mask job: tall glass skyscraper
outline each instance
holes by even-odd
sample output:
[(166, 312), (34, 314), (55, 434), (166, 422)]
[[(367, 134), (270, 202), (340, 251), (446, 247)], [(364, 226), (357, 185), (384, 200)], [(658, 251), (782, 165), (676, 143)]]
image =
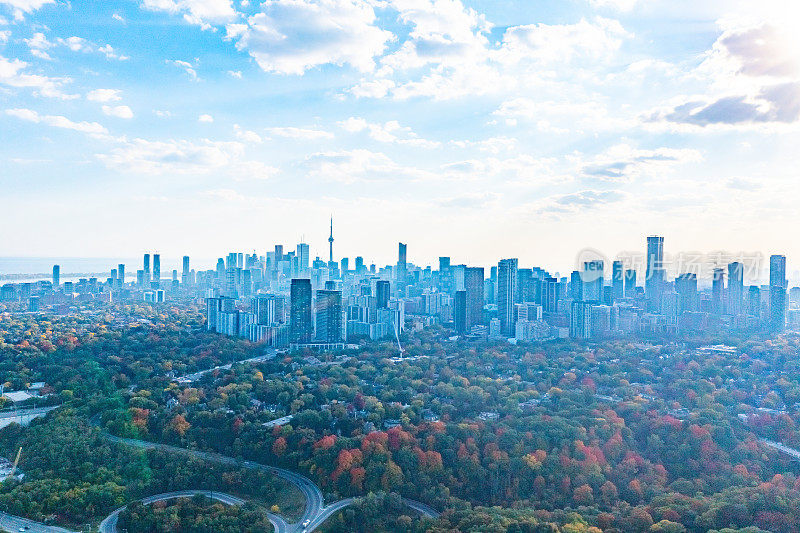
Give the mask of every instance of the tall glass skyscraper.
[(143, 273), (144, 277), (143, 280), (145, 284), (149, 284), (151, 280), (150, 257), (150, 253), (145, 253), (143, 257)]
[(743, 267), (742, 263), (737, 262), (733, 262), (728, 265), (728, 313), (735, 316), (741, 315), (743, 306)]
[(158, 286), (160, 283), (161, 277), (160, 258), (160, 254), (153, 254), (153, 272), (152, 281)]
[(290, 339), (292, 343), (306, 343), (311, 342), (313, 335), (312, 310), (311, 308), (312, 300), (312, 287), (310, 279), (292, 279), (290, 289)]
[(785, 329), (786, 317), (786, 289), (787, 285), (786, 272), (786, 260), (785, 256), (779, 255), (772, 255), (770, 258), (770, 309), (769, 326), (771, 331), (776, 332), (780, 332)]
[(515, 335), (514, 310), (515, 292), (517, 288), (517, 280), (518, 258), (502, 259), (498, 264), (497, 275), (497, 303), (501, 334), (510, 337)]
[(659, 311), (663, 289), (664, 276), (663, 259), (663, 246), (664, 238), (659, 236), (651, 236), (647, 238), (647, 258), (645, 284), (645, 294), (648, 302), (648, 306), (651, 311)]
[(466, 327), (469, 328), (475, 325), (479, 325), (483, 323), (484, 287), (484, 278), (485, 276), (483, 267), (469, 267), (465, 269), (464, 283), (466, 302)]
[(343, 314), (342, 301), (342, 295), (341, 291), (333, 290), (318, 290), (316, 296), (316, 337), (318, 341), (328, 343), (335, 343), (342, 342), (342, 318)]

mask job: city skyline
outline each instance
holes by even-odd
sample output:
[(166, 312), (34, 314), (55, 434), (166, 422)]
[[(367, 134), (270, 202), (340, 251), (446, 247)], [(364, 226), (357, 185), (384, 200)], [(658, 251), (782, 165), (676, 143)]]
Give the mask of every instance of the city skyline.
[[(562, 264), (550, 257), (541, 263), (533, 263), (517, 257), (513, 259), (522, 265), (532, 265), (549, 269), (560, 278), (588, 269), (587, 265), (592, 265), (591, 270), (598, 270), (611, 280), (617, 267), (632, 270), (639, 273), (638, 279), (643, 282), (654, 281), (660, 284), (668, 277), (676, 278), (687, 273), (694, 273), (702, 285), (711, 285), (717, 269), (730, 269), (731, 265), (736, 265), (741, 279), (754, 283), (770, 284), (771, 258), (777, 256), (786, 258), (785, 254), (777, 253), (765, 255), (758, 252), (729, 252), (725, 251), (699, 252), (672, 251), (669, 246), (664, 250), (664, 236), (648, 236), (642, 250), (628, 250), (609, 255), (594, 248), (585, 248), (575, 253), (573, 263), (561, 269), (552, 265)], [(64, 263), (71, 264), (78, 262), (92, 266), (63, 271), (65, 275), (99, 273), (115, 266), (124, 269), (126, 264), (133, 266), (143, 261), (141, 257), (94, 258), (74, 257), (0, 257), (0, 276), (37, 275), (37, 279), (46, 279), (50, 266), (63, 267)], [(186, 273), (190, 256), (197, 271), (212, 269), (215, 262), (223, 261), (225, 254), (253, 255), (263, 259), (268, 254), (283, 253), (284, 244), (274, 244), (275, 251), (271, 251), (272, 245), (247, 251), (227, 252), (220, 257), (200, 257), (189, 255), (165, 255), (155, 252), (143, 252), (145, 273), (149, 275), (151, 265), (163, 258), (165, 267), (159, 279), (168, 279), (174, 270), (182, 276)], [(366, 255), (363, 251), (348, 255), (333, 254), (332, 232), (325, 250), (329, 260), (347, 270), (349, 260), (353, 259), (357, 270), (360, 261), (363, 266), (405, 268), (408, 244), (399, 242), (399, 262), (390, 260), (382, 261)], [(444, 259), (453, 264), (472, 265), (471, 270), (495, 266), (504, 260), (499, 258), (484, 264), (471, 261), (462, 252), (458, 255), (440, 255), (431, 260), (413, 258), (407, 262), (417, 268), (435, 268)], [(287, 252), (299, 256), (306, 264), (312, 257), (325, 262), (323, 253), (314, 254), (308, 243), (300, 242), (288, 245)], [(784, 265), (784, 276), (789, 282), (800, 283), (800, 268), (787, 269)], [(127, 279), (136, 279), (136, 267), (127, 271)], [(655, 255), (651, 248), (651, 241), (658, 241)], [(658, 259), (651, 265), (651, 258), (657, 255)]]
[[(789, 241), (783, 228), (798, 224), (795, 146), (798, 142), (800, 67), (795, 31), (800, 8), (781, 2), (681, 2), (621, 0), (549, 1), (530, 5), (507, 1), (298, 1), (288, 4), (209, 0), (114, 2), (3, 0), (0, 4), (0, 160), (5, 168), (0, 180), (6, 201), (0, 223), (16, 230), (0, 236), (0, 249), (5, 256), (125, 256), (131, 248), (173, 250), (209, 257), (219, 248), (249, 249), (267, 233), (272, 241), (324, 243), (331, 212), (336, 220), (337, 248), (347, 256), (366, 243), (379, 259), (393, 256), (391, 242), (408, 241), (419, 257), (435, 259), (445, 242), (448, 254), (473, 247), (469, 261), (485, 264), (516, 251), (521, 260), (542, 263), (547, 256), (564, 257), (589, 244), (604, 251), (638, 249), (638, 234), (660, 234), (680, 250), (747, 250), (800, 256), (800, 244)], [(140, 43), (155, 39), (160, 47), (142, 47)]]

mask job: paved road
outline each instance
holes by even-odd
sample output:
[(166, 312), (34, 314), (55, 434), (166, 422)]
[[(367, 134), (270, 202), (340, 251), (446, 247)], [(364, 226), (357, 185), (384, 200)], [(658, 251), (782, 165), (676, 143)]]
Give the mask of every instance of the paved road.
[(320, 509), (318, 514), (314, 517), (310, 519), (309, 525), (307, 527), (307, 531), (309, 532), (313, 531), (323, 523), (331, 516), (340, 510), (355, 503), (358, 499), (356, 498), (347, 498), (333, 503)]
[(767, 439), (760, 438), (759, 441), (767, 446), (782, 452), (791, 456), (796, 459), (800, 459), (800, 451), (789, 447), (777, 442), (772, 441)]
[[(183, 384), (191, 383), (196, 381), (206, 374), (218, 370), (227, 370), (231, 368), (233, 363), (229, 363), (229, 364), (217, 366), (209, 369), (178, 377), (173, 379), (176, 381)], [(271, 350), (264, 355), (244, 360), (238, 361), (236, 363), (242, 363), (242, 364), (263, 362), (271, 359), (277, 356), (277, 350)]]
[[(321, 490), (309, 479), (299, 474), (283, 469), (249, 461), (241, 461), (215, 453), (197, 451), (156, 443), (132, 439), (127, 439), (103, 434), (110, 441), (142, 449), (155, 449), (192, 456), (200, 459), (270, 472), (296, 486), (303, 494), (306, 500), (304, 513), (297, 523), (289, 523), (282, 517), (273, 513), (266, 513), (276, 533), (289, 533), (312, 532), (338, 511), (357, 502), (359, 498), (347, 498), (325, 506)], [(0, 512), (0, 530), (17, 533), (21, 527), (27, 527), (28, 533), (74, 533), (66, 529), (47, 525)], [(242, 499), (222, 492), (203, 490), (186, 490), (154, 495), (141, 500), (145, 505), (159, 501), (204, 494), (229, 505), (240, 505), (244, 503)], [(116, 525), (119, 515), (127, 506), (123, 506), (104, 519), (99, 526), (100, 533), (117, 533)], [(436, 518), (440, 514), (426, 504), (405, 498), (402, 503), (427, 517)]]
[[(185, 490), (160, 494), (148, 497), (141, 500), (143, 504), (148, 505), (160, 501), (164, 501), (181, 498), (189, 498), (199, 494), (203, 494), (228, 505), (242, 505), (244, 500), (221, 492), (202, 490)], [(117, 533), (117, 524), (120, 512), (126, 509), (127, 505), (116, 510), (102, 521), (99, 527), (100, 533)]]
[(438, 518), (441, 514), (428, 505), (421, 502), (416, 501), (405, 498), (403, 498), (403, 503), (412, 509), (418, 512), (424, 516), (430, 518)]
[[(303, 514), (297, 523), (287, 523), (280, 517), (270, 514), (270, 519), (278, 533), (298, 533), (303, 531), (312, 532), (331, 516), (338, 511), (356, 502), (357, 498), (344, 499), (325, 506), (324, 499), (321, 489), (309, 479), (302, 475), (281, 468), (265, 465), (251, 461), (242, 461), (215, 453), (192, 450), (168, 445), (133, 439), (128, 439), (104, 434), (107, 439), (119, 443), (143, 449), (157, 449), (190, 456), (205, 460), (269, 472), (296, 486), (305, 497), (305, 506)], [(437, 518), (440, 514), (425, 504), (404, 498), (403, 502), (411, 508), (428, 517)], [(308, 520), (308, 526), (303, 525)]]
[(242, 461), (215, 453), (190, 450), (183, 448), (133, 439), (128, 439), (107, 435), (106, 438), (112, 441), (143, 449), (157, 449), (191, 456), (200, 459), (269, 472), (283, 479), (296, 486), (302, 493), (306, 501), (304, 511), (298, 524), (289, 524), (284, 522), (281, 530), (276, 524), (276, 531), (294, 532), (302, 530), (301, 524), (306, 520), (312, 521), (323, 512), (324, 498), (320, 489), (309, 479), (304, 476), (287, 470), (250, 461)]
[(27, 533), (74, 533), (69, 530), (58, 527), (50, 526), (27, 519), (14, 516), (0, 512), (0, 530), (8, 532), (18, 532), (22, 528), (27, 527)]

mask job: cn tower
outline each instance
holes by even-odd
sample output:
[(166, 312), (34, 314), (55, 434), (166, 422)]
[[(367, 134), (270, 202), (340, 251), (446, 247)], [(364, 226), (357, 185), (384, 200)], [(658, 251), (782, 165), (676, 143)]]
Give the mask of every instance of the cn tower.
[(328, 240), (329, 242), (329, 263), (333, 263), (333, 244), (334, 240), (333, 233), (333, 227), (332, 218), (331, 216), (330, 231), (330, 235)]

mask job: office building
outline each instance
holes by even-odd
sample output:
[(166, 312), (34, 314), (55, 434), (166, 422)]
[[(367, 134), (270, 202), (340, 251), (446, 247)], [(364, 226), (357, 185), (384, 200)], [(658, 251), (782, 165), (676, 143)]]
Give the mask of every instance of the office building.
[(342, 295), (341, 291), (333, 290), (318, 290), (316, 294), (315, 310), (316, 312), (316, 341), (324, 343), (338, 343), (343, 341), (343, 318)]
[(743, 264), (738, 262), (733, 262), (728, 265), (728, 296), (727, 300), (728, 308), (728, 314), (735, 316), (743, 314), (742, 310), (743, 306), (743, 292), (744, 288), (743, 281)]
[(648, 309), (652, 311), (656, 311), (660, 310), (661, 296), (663, 292), (664, 271), (663, 264), (663, 246), (664, 238), (659, 236), (651, 236), (647, 238), (647, 256), (645, 284), (645, 293), (648, 304)]
[(769, 308), (769, 318), (768, 325), (771, 332), (776, 333), (784, 331), (786, 320), (786, 291), (787, 287), (786, 270), (786, 260), (785, 256), (779, 255), (771, 255), (770, 260)]
[(720, 316), (723, 312), (723, 303), (724, 281), (724, 269), (720, 268), (715, 268), (713, 271), (712, 286), (712, 313)]
[(146, 253), (143, 257), (143, 279), (144, 283), (149, 285), (151, 278), (150, 254)]
[(309, 245), (305, 243), (299, 243), (296, 247), (296, 256), (298, 259), (298, 265), (299, 273), (304, 273), (308, 271), (310, 263)]
[(500, 334), (504, 336), (511, 337), (515, 335), (515, 327), (513, 317), (517, 278), (518, 260), (515, 258), (501, 260), (498, 264), (497, 271), (497, 296), (498, 318), (500, 322)]
[(388, 308), (390, 297), (390, 290), (391, 292), (390, 283), (388, 280), (378, 280), (376, 283), (376, 289), (375, 293), (376, 299), (376, 307), (379, 309)]
[(624, 275), (624, 294), (625, 298), (631, 298), (635, 295), (637, 283), (637, 273), (635, 269), (626, 269)]
[(575, 301), (583, 301), (583, 282), (581, 272), (577, 271), (572, 271), (570, 276), (569, 287), (569, 294), (571, 299)]
[(468, 327), (467, 325), (468, 321), (467, 316), (467, 290), (459, 290), (454, 293), (453, 308), (453, 316), (454, 326), (456, 333), (461, 334), (466, 333)]
[(153, 254), (153, 261), (152, 280), (156, 288), (160, 285), (161, 275), (160, 254)]
[(183, 256), (182, 263), (182, 268), (181, 283), (187, 286), (190, 282), (190, 256)]
[(311, 279), (292, 279), (290, 287), (290, 342), (295, 343), (307, 343), (311, 342), (313, 335), (312, 308), (312, 290)]
[(593, 304), (589, 302), (579, 301), (574, 301), (571, 306), (570, 323), (570, 337), (573, 338), (586, 340), (592, 338), (592, 316), (591, 311)]
[(612, 292), (613, 300), (619, 300), (625, 297), (623, 264), (622, 261), (613, 261), (612, 266)]
[(407, 281), (407, 245), (401, 242), (398, 245), (398, 259), (396, 267), (396, 277), (397, 287), (399, 291), (403, 290)]
[(749, 316), (756, 317), (761, 317), (761, 288), (758, 286), (749, 286), (748, 288), (746, 306), (746, 312)]
[(600, 303), (603, 298), (604, 276), (603, 277), (604, 267), (604, 262), (601, 260), (595, 260), (584, 262), (584, 268), (581, 277), (583, 292), (582, 300), (589, 302)]
[(675, 281), (675, 291), (678, 296), (678, 304), (677, 306), (679, 315), (685, 312), (694, 312), (698, 310), (699, 306), (699, 301), (697, 277), (696, 273), (683, 273), (678, 276)]
[(474, 326), (483, 324), (484, 288), (484, 267), (467, 267), (464, 272), (464, 288), (466, 300), (466, 327), (470, 328)]

